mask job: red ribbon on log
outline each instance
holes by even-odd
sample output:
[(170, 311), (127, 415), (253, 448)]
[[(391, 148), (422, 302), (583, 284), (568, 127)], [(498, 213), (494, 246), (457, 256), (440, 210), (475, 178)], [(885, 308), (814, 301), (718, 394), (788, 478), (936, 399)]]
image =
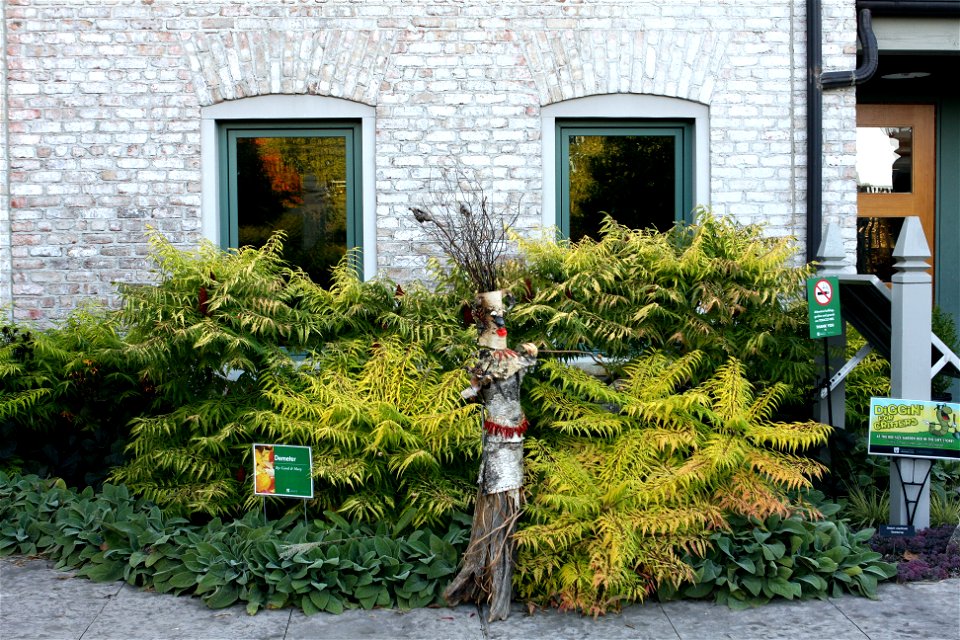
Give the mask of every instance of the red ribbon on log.
[(529, 424), (528, 420), (524, 417), (520, 424), (514, 427), (503, 425), (488, 420), (484, 420), (483, 427), (488, 434), (503, 437), (515, 437), (524, 434), (528, 428)]

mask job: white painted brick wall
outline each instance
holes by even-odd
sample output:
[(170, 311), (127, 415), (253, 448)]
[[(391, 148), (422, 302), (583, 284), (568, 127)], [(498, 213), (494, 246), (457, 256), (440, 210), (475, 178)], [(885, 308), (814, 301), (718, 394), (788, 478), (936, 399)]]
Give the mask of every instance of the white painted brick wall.
[[(340, 97), (376, 107), (375, 168), (378, 269), (385, 275), (404, 280), (433, 253), (407, 209), (422, 202), (438, 166), (454, 157), (486, 174), (497, 202), (523, 201), (520, 229), (532, 230), (540, 223), (543, 171), (553, 171), (553, 158), (541, 158), (541, 107), (563, 100), (606, 93), (656, 94), (704, 103), (710, 110), (710, 196), (715, 210), (747, 222), (767, 222), (770, 232), (805, 239), (805, 30), (803, 0), (550, 1), (516, 0), (329, 0), (325, 2), (148, 1), (135, 3), (82, 0), (9, 0), (4, 4), (3, 61), (9, 81), (1, 85), (4, 154), (0, 168), (0, 300), (17, 318), (51, 321), (87, 297), (113, 300), (114, 282), (148, 279), (144, 234), (147, 224), (161, 230), (177, 243), (188, 247), (201, 236), (200, 108), (223, 101), (265, 94), (313, 94)], [(854, 90), (828, 92), (824, 99), (824, 204), (826, 220), (842, 222), (846, 239), (852, 244), (856, 201), (854, 178)], [(856, 62), (853, 0), (824, 4), (824, 70), (852, 69)]]

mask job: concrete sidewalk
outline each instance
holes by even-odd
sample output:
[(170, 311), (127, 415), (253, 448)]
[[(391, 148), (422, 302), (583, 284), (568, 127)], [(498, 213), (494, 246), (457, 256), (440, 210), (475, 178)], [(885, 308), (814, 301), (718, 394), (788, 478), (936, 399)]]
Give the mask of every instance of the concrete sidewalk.
[(249, 617), (241, 605), (222, 610), (209, 610), (199, 599), (144, 592), (123, 583), (100, 584), (56, 570), (45, 560), (16, 557), (0, 559), (0, 637), (4, 640), (55, 639), (59, 640), (140, 639), (286, 639), (428, 638), (433, 639), (608, 639), (633, 638), (699, 640), (722, 639), (884, 639), (925, 638), (960, 640), (960, 579), (933, 583), (881, 584), (877, 601), (848, 595), (827, 601), (775, 602), (752, 610), (737, 611), (705, 602), (682, 601), (663, 604), (651, 602), (596, 619), (552, 610), (529, 614), (518, 604), (508, 621), (487, 624), (475, 606), (444, 609), (349, 611), (341, 615), (320, 614), (308, 617), (298, 610), (264, 611)]

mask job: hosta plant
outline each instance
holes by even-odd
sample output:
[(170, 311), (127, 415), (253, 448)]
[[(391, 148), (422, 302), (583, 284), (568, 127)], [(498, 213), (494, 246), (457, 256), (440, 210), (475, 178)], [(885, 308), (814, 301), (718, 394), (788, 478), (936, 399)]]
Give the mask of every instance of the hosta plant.
[(34, 476), (8, 476), (0, 471), (0, 554), (41, 554), (54, 560), (58, 568), (76, 569), (78, 574), (100, 582), (123, 580), (132, 585), (164, 593), (199, 596), (211, 609), (241, 603), (251, 615), (264, 608), (298, 607), (308, 615), (321, 611), (339, 613), (348, 608), (400, 607), (409, 608), (439, 604), (441, 591), (455, 570), (457, 556), (467, 537), (466, 516), (458, 514), (441, 534), (424, 528), (411, 530), (412, 511), (395, 522), (372, 526), (352, 523), (330, 512), (305, 524), (300, 513), (265, 522), (261, 514), (252, 513), (227, 523), (216, 518), (201, 526), (167, 514), (143, 499), (134, 498), (125, 487), (105, 484), (101, 492), (68, 490), (59, 480), (44, 480)]
[[(882, 560), (882, 555), (872, 550), (867, 544), (873, 534), (872, 528), (855, 532), (843, 521), (811, 518), (799, 511), (786, 517), (778, 513), (763, 518), (736, 516), (729, 519), (730, 530), (713, 533), (709, 552), (701, 558), (689, 557), (696, 574), (692, 584), (677, 590), (670, 585), (660, 593), (664, 599), (679, 595), (692, 598), (711, 598), (732, 608), (744, 608), (765, 603), (775, 598), (795, 599), (824, 598), (848, 592), (875, 598), (878, 582), (896, 576), (896, 566)], [(833, 515), (840, 507), (832, 504), (822, 504), (818, 506), (823, 515)]]

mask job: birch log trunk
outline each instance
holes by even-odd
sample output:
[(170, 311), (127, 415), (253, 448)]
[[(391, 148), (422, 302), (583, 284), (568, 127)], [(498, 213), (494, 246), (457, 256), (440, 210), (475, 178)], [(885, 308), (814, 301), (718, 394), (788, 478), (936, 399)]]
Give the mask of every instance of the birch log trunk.
[(520, 388), (524, 372), (536, 361), (536, 347), (528, 344), (521, 347), (519, 353), (508, 349), (501, 292), (486, 292), (478, 295), (476, 307), (480, 332), (477, 364), (470, 369), (472, 386), (463, 392), (464, 398), (477, 398), (484, 406), (481, 465), (478, 480), (479, 487), (469, 544), (464, 554), (461, 570), (444, 592), (445, 600), (452, 606), (462, 602), (487, 602), (489, 606), (488, 621), (507, 619), (510, 611), (514, 557), (513, 535), (521, 508), (523, 476), (523, 435), (528, 425), (520, 404)]

